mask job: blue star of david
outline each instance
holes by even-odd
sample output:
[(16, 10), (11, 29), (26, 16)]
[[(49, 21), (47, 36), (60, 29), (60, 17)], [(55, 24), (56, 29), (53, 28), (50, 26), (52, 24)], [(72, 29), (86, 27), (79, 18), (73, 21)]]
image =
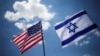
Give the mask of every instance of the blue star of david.
[(70, 23), (68, 27), (67, 28), (69, 29), (69, 33), (71, 33), (71, 32), (75, 33), (75, 30), (79, 27), (75, 25), (77, 24), (75, 23)]

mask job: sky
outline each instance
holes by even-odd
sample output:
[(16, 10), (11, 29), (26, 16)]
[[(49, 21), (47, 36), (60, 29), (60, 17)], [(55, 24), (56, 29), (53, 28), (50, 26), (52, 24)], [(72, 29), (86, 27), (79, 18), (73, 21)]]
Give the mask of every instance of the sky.
[(100, 1), (98, 0), (0, 0), (0, 56), (43, 56), (43, 48), (42, 43), (40, 43), (34, 46), (22, 55), (21, 55), (17, 46), (17, 45), (13, 44), (15, 43), (11, 41), (15, 34), (16, 35), (21, 33), (26, 29), (31, 26), (38, 21), (42, 20), (43, 33), (45, 49), (45, 52), (46, 56), (100, 56), (100, 33), (97, 31), (94, 32), (85, 36), (82, 40), (75, 42), (74, 43), (70, 45), (65, 48), (62, 48), (61, 43), (61, 41), (58, 36), (54, 28), (54, 25), (58, 22), (62, 21), (68, 18), (77, 12), (82, 10), (86, 10), (90, 19), (92, 20), (92, 22), (96, 23), (99, 29), (100, 29)]

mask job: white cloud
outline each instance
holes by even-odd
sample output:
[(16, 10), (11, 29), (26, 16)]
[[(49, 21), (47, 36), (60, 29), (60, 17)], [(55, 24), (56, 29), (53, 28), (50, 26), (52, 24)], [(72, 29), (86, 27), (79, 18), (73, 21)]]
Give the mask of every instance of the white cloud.
[(91, 42), (87, 40), (85, 41), (83, 41), (83, 42), (79, 44), (79, 46), (83, 46), (89, 44)]
[(100, 31), (96, 31), (95, 34), (97, 37), (100, 37)]
[(27, 24), (24, 22), (17, 22), (16, 21), (15, 26), (22, 30), (24, 30), (32, 26), (34, 24), (30, 23), (27, 23)]
[(45, 30), (46, 30), (51, 26), (49, 22), (42, 22), (42, 26), (44, 27), (41, 27)]
[[(74, 42), (76, 46), (82, 46), (86, 45), (90, 43), (90, 37), (86, 37), (86, 34), (85, 36), (79, 37), (79, 39), (76, 39)], [(85, 37), (87, 38), (84, 40), (82, 40), (82, 39), (86, 38)], [(80, 41), (81, 40), (81, 43)]]
[(15, 9), (15, 13), (10, 11), (7, 11), (5, 15), (5, 19), (6, 18), (9, 20), (13, 21), (17, 20), (21, 18), (25, 18), (23, 19), (30, 21), (28, 20), (32, 20), (36, 17), (38, 17), (44, 20), (49, 20), (53, 18), (55, 14), (55, 13), (50, 12), (52, 13), (50, 13), (46, 7), (45, 5), (40, 3), (41, 0), (28, 0), (28, 2), (26, 1), (21, 1), (23, 2), (17, 1), (13, 4), (14, 11)]
[(16, 26), (20, 29), (25, 30), (25, 28), (26, 28), (24, 23), (18, 22), (16, 22), (15, 25)]
[(42, 1), (40, 0), (30, 0), (24, 1), (26, 0), (22, 1), (15, 1), (15, 4), (14, 2), (13, 7), (14, 11), (6, 11), (6, 12), (4, 16), (7, 20), (15, 22), (15, 27), (16, 25), (19, 29), (23, 29), (23, 30), (28, 27), (24, 26), (27, 25), (19, 20), (23, 19), (26, 23), (28, 22), (27, 26), (31, 24), (29, 22), (34, 20), (35, 18), (36, 20), (36, 16), (37, 17), (42, 20), (47, 22), (43, 22), (48, 25), (44, 25), (47, 27), (43, 29), (45, 29), (49, 28), (50, 24), (48, 21), (54, 18), (55, 14), (54, 12), (50, 12), (49, 9), (50, 7), (51, 9), (52, 5), (49, 5), (48, 7), (40, 2)]
[(42, 41), (41, 41), (37, 44), (41, 44), (39, 45), (43, 44), (43, 41), (44, 41), (45, 44), (45, 40), (44, 40)]
[(87, 36), (85, 35), (82, 36), (76, 39), (75, 40), (74, 42), (76, 46), (79, 46), (79, 41), (85, 38)]
[[(29, 23), (24, 21), (24, 22), (17, 22), (15, 24), (16, 27), (18, 27), (19, 29), (24, 30), (32, 26), (33, 24), (32, 23)], [(43, 30), (47, 30), (52, 25), (48, 21), (42, 21), (42, 28)], [(35, 23), (34, 24), (35, 24)]]
[[(100, 31), (99, 33), (98, 29), (97, 29), (90, 31), (90, 32), (85, 35), (84, 35), (81, 37), (80, 37), (74, 41), (75, 45), (78, 46), (82, 46), (86, 45), (90, 43), (90, 38), (92, 37), (87, 37), (87, 35), (93, 33), (97, 36), (100, 37)], [(86, 40), (85, 40), (81, 42), (79, 42), (80, 40), (85, 38), (86, 36)]]
[(82, 56), (90, 56), (90, 54), (85, 54)]
[(6, 13), (4, 17), (8, 20), (11, 21), (17, 21), (19, 19), (19, 15), (20, 14), (16, 13), (10, 11), (6, 11)]
[(41, 41), (37, 44), (41, 44), (40, 45), (44, 42)]

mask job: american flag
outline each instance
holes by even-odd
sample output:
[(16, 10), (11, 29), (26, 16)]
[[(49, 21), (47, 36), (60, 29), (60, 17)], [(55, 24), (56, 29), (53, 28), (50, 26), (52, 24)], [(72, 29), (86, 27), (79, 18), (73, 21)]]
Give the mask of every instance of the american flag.
[(42, 40), (42, 31), (41, 22), (38, 22), (38, 23), (27, 29), (22, 33), (13, 38), (13, 40), (17, 46), (18, 46), (21, 53), (22, 54), (28, 50), (33, 46)]

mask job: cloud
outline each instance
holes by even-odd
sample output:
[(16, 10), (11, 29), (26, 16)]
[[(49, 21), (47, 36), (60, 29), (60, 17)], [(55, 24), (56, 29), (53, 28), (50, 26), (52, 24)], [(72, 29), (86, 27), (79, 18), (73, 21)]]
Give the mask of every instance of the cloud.
[[(22, 30), (24, 30), (30, 27), (36, 23), (37, 21), (33, 24), (34, 23), (29, 23), (25, 21), (24, 22), (20, 21), (22, 22), (17, 22), (16, 21), (15, 26)], [(47, 30), (51, 25), (48, 21), (42, 21), (42, 28), (43, 30)]]
[(73, 41), (73, 43), (77, 46), (81, 46), (88, 45), (90, 42), (91, 37), (86, 36), (92, 32), (93, 31), (89, 32), (89, 33), (82, 36)]
[(89, 44), (91, 42), (88, 40), (87, 40), (83, 41), (83, 42), (79, 44), (79, 46), (83, 46)]
[[(33, 21), (37, 18), (36, 17), (40, 19), (40, 20), (44, 20), (42, 21), (48, 25), (44, 25), (49, 27), (44, 28), (46, 29), (49, 28), (50, 25), (49, 20), (53, 19), (55, 15), (55, 13), (54, 12), (50, 12), (49, 9), (50, 7), (51, 9), (52, 5), (49, 5), (48, 7), (40, 2), (42, 1), (40, 0), (29, 0), (25, 1), (26, 0), (22, 1), (15, 1), (15, 4), (14, 2), (13, 7), (14, 11), (6, 11), (5, 15), (3, 16), (8, 20), (14, 22), (15, 22), (15, 27), (16, 25), (19, 29), (23, 29), (23, 30), (28, 27), (24, 26), (27, 25), (25, 23), (27, 23), (28, 23), (27, 26), (31, 24), (28, 22)], [(21, 20), (24, 20), (25, 22), (24, 24), (24, 22), (19, 21)]]
[(51, 26), (49, 22), (42, 22), (43, 29), (46, 30)]
[(26, 30), (24, 29), (26, 28), (24, 23), (18, 22), (16, 22), (15, 25), (16, 26), (20, 29)]
[(6, 11), (5, 18), (10, 21), (15, 21), (19, 20), (19, 15), (20, 14), (16, 13), (10, 11)]
[[(91, 37), (87, 37), (87, 35), (93, 33), (98, 37), (100, 37), (100, 33), (98, 29), (97, 29), (90, 31), (90, 32), (85, 35), (84, 34), (81, 38), (80, 36), (78, 40), (77, 38), (74, 42), (76, 46), (83, 46), (89, 44), (90, 42)], [(85, 38), (86, 36), (86, 39), (84, 41), (80, 42), (79, 43), (80, 40)]]
[[(76, 46), (81, 46), (88, 45), (90, 42), (91, 37), (90, 34), (94, 34), (98, 36), (99, 38), (100, 36), (100, 32), (96, 29), (93, 30), (86, 34), (80, 37), (78, 38), (80, 39), (76, 39), (73, 43), (75, 43)], [(90, 36), (87, 36), (88, 35)], [(86, 40), (83, 40), (84, 39)], [(80, 43), (80, 41), (81, 41), (81, 42)]]
[(86, 36), (87, 35), (82, 35), (84, 36), (81, 36), (74, 40), (74, 44), (77, 46), (79, 46), (79, 41), (85, 38)]
[(43, 42), (44, 41), (39, 41), (41, 42), (37, 43), (41, 45)]
[(30, 23), (27, 23), (27, 24), (23, 22), (17, 22), (16, 21), (15, 26), (22, 30), (24, 30), (32, 26), (34, 24)]
[(85, 54), (82, 56), (90, 56), (90, 54)]
[(97, 37), (100, 37), (100, 31), (96, 31), (95, 34)]

